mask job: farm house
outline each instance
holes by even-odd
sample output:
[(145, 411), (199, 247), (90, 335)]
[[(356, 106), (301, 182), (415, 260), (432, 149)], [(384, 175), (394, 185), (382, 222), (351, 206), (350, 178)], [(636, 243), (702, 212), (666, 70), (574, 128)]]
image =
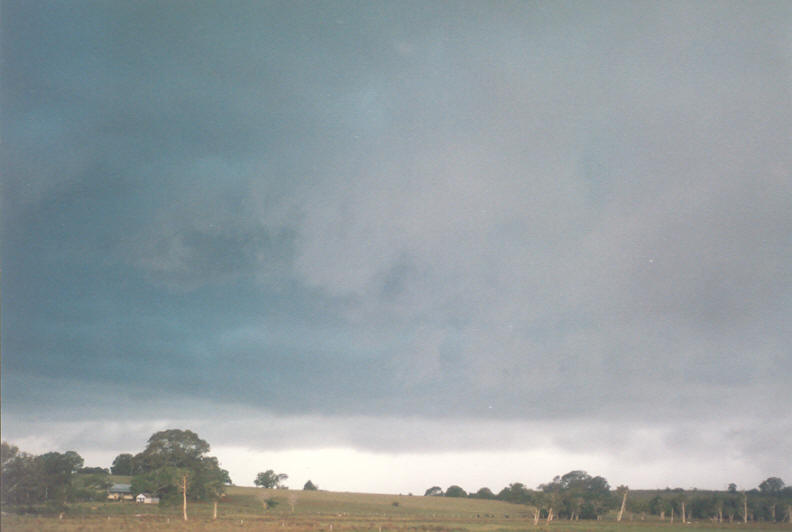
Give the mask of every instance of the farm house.
[(137, 503), (146, 504), (159, 504), (159, 497), (154, 497), (148, 494), (141, 493), (137, 495), (135, 499)]
[(129, 501), (133, 500), (130, 484), (116, 483), (109, 488), (108, 493), (107, 499), (117, 501)]

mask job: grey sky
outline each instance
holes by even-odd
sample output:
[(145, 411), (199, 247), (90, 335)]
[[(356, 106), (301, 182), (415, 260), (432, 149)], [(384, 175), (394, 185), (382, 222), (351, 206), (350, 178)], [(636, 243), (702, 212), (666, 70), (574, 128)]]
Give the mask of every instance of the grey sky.
[[(730, 450), (741, 483), (789, 471), (792, 356), (792, 7), (786, 2), (557, 3), (369, 2), (110, 3), (2, 2), (2, 326), (3, 438), (38, 446), (69, 446), (101, 456), (140, 449), (152, 429), (189, 424), (216, 446), (239, 446), (255, 451), (336, 447), (395, 454), (550, 449), (607, 458), (630, 456), (656, 433), (657, 461)], [(720, 488), (721, 472), (701, 470), (689, 483)], [(96, 422), (127, 420), (108, 436), (93, 435)], [(627, 477), (615, 466), (605, 477)]]

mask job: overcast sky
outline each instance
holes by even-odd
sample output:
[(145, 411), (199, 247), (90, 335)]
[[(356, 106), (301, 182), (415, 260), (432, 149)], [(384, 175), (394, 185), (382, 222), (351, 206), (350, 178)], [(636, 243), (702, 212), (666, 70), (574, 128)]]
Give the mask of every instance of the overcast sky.
[(576, 468), (636, 487), (753, 487), (770, 475), (792, 482), (792, 65), (792, 2), (50, 2), (2, 1), (2, 434), (26, 452), (75, 449), (92, 465), (107, 466), (120, 452), (139, 452), (156, 429), (189, 427), (206, 440), (237, 484), (250, 485), (259, 470), (289, 473), (292, 488), (311, 479), (323, 489), (421, 493), (432, 485), (498, 489), (517, 480), (532, 487)]

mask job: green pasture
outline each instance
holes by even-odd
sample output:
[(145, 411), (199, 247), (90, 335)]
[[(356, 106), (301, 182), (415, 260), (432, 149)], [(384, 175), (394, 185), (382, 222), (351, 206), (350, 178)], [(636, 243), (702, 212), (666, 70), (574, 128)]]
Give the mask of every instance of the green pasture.
[(508, 516), (529, 515), (530, 507), (512, 504), (500, 501), (476, 499), (375, 494), (248, 488), (231, 487), (228, 491), (228, 496), (241, 495), (253, 495), (262, 500), (273, 500), (278, 503), (270, 512), (279, 515), (290, 514), (303, 515), (307, 514), (324, 515), (384, 515), (398, 517), (408, 516), (470, 518), (487, 514), (500, 517)]
[(700, 532), (738, 530), (754, 531), (767, 530), (792, 530), (790, 525), (757, 523), (741, 524), (718, 524), (707, 521), (684, 525), (654, 520), (624, 520), (617, 524), (612, 516), (601, 521), (576, 521), (556, 520), (549, 524), (542, 521), (535, 527), (530, 507), (498, 501), (477, 499), (291, 490), (278, 490), (243, 487), (229, 487), (226, 496), (218, 503), (218, 520), (212, 520), (213, 507), (212, 503), (188, 503), (189, 521), (183, 522), (180, 506), (145, 505), (127, 502), (99, 502), (72, 504), (60, 515), (20, 515), (3, 512), (1, 524), (4, 531), (39, 531), (90, 532), (122, 530), (183, 531), (270, 530), (274, 532), (351, 532), (358, 531), (381, 532), (445, 532), (458, 531), (481, 532), (515, 532), (519, 531), (546, 532), (670, 532), (681, 530)]

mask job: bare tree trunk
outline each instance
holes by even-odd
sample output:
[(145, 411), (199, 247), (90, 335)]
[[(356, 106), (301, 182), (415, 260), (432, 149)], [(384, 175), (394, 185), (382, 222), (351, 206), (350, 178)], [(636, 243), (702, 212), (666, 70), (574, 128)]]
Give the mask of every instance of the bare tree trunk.
[(552, 521), (553, 517), (553, 510), (552, 506), (551, 506), (548, 511), (548, 514), (546, 522), (549, 524)]
[(721, 523), (723, 522), (723, 509), (721, 505), (718, 509), (718, 522)]
[(217, 500), (214, 501), (213, 510), (213, 520), (216, 520), (217, 518), (217, 510), (218, 504)]
[(748, 523), (748, 512), (747, 497), (747, 493), (743, 492), (744, 498), (744, 523)]
[(627, 497), (628, 493), (628, 489), (625, 489), (623, 495), (621, 506), (617, 516), (617, 522), (621, 521), (625, 510)]
[(183, 516), (184, 521), (188, 521), (187, 510), (187, 499), (186, 495), (187, 487), (187, 475), (183, 475)]
[(683, 500), (681, 503), (681, 519), (683, 524), (687, 523), (686, 518), (686, 510), (685, 503)]
[(665, 521), (665, 510), (662, 510), (661, 509), (660, 514), (661, 521)]
[(538, 506), (534, 511), (534, 517), (533, 522), (534, 526), (538, 525), (538, 523), (540, 515), (540, 510)]
[(673, 523), (674, 521), (674, 511), (673, 506), (671, 509), (670, 522)]

